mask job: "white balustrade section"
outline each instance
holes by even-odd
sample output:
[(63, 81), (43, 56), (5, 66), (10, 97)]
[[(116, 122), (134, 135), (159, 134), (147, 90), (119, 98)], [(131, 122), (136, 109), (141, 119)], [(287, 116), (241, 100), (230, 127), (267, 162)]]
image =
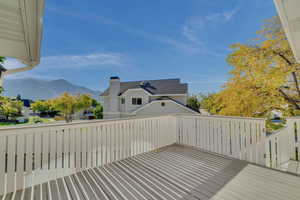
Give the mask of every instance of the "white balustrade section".
[(290, 169), (290, 160), (299, 161), (300, 159), (300, 117), (291, 117), (291, 118), (287, 118), (286, 127), (274, 133), (267, 137), (266, 142), (266, 156), (267, 166), (270, 167), (279, 169), (292, 172), (295, 170)]
[(265, 146), (266, 152), (266, 166), (269, 167), (273, 168), (282, 169), (287, 165), (291, 157), (290, 158), (291, 152), (290, 145), (289, 128), (285, 127), (270, 135), (266, 138)]
[(288, 136), (290, 144), (289, 143), (290, 150), (289, 148), (290, 154), (290, 158), (293, 160), (300, 161), (300, 117), (295, 117), (291, 118), (287, 118)]
[(194, 146), (202, 149), (208, 151), (247, 161), (258, 164), (265, 165), (265, 123), (265, 119), (248, 118), (226, 117), (216, 116), (182, 115), (178, 115), (177, 121), (178, 131), (178, 143), (185, 145)]
[(267, 137), (264, 119), (215, 116), (185, 115), (172, 115), (112, 120), (96, 120), (80, 122), (29, 126), (0, 128), (0, 195), (26, 187), (71, 174), (87, 168), (102, 166), (109, 163), (154, 150), (175, 143), (192, 146), (208, 151), (258, 164), (276, 168), (290, 159), (299, 160), (300, 118), (287, 119), (287, 128)]
[(11, 192), (26, 187), (37, 184), (73, 173), (87, 168), (101, 166), (106, 164), (160, 148), (172, 144), (176, 142), (175, 127), (175, 116), (162, 116), (155, 117), (115, 120), (102, 120), (62, 124), (44, 125), (4, 128), (0, 128), (0, 194)]

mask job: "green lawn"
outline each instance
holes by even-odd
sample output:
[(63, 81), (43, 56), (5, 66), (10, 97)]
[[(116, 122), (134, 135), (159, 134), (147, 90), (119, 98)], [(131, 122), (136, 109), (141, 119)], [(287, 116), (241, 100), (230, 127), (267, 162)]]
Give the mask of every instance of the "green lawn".
[(15, 125), (26, 124), (24, 123), (16, 123), (18, 124), (11, 122), (0, 122), (0, 126), (10, 126)]
[(23, 125), (27, 125), (41, 123), (53, 122), (55, 120), (51, 118), (46, 118), (34, 117), (30, 117), (28, 122), (24, 123), (7, 122), (0, 122), (0, 126), (8, 126)]

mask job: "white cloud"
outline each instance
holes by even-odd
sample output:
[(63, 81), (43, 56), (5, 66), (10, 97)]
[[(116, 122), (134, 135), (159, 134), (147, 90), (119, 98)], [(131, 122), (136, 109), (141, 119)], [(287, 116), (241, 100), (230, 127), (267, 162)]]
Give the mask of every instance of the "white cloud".
[[(185, 52), (195, 54), (202, 54), (206, 55), (219, 56), (219, 54), (209, 49), (204, 47), (204, 45), (200, 39), (198, 34), (201, 27), (205, 25), (205, 21), (203, 21), (192, 18), (191, 24), (186, 24), (183, 29), (183, 34), (188, 41), (183, 41), (176, 38), (176, 39), (164, 35), (160, 35), (153, 33), (145, 32), (145, 31), (134, 28), (122, 23), (112, 20), (111, 19), (97, 14), (89, 13), (79, 14), (81, 13), (74, 13), (63, 10), (53, 7), (48, 7), (49, 11), (55, 12), (61, 15), (65, 15), (83, 20), (87, 20), (96, 22), (100, 22), (114, 27), (119, 29), (124, 32), (144, 38), (150, 40), (162, 43)], [(230, 16), (231, 11), (223, 13), (223, 18), (229, 19), (234, 15)], [(217, 16), (210, 15), (212, 16), (207, 16), (208, 20), (213, 20), (213, 18)]]
[[(43, 57), (41, 58), (41, 62), (38, 67), (57, 68), (61, 68), (59, 69), (68, 68), (85, 68), (92, 67), (97, 68), (95, 67), (112, 66), (119, 67), (125, 65), (127, 61), (126, 56), (122, 54), (118, 53), (92, 53), (94, 54), (65, 55), (49, 56)], [(4, 66), (8, 69), (20, 67), (25, 66), (17, 60), (15, 59), (7, 59), (4, 64)]]
[(226, 21), (230, 21), (237, 13), (240, 9), (239, 7), (236, 7), (232, 10), (223, 12), (224, 20)]
[(117, 53), (94, 53), (96, 54), (76, 55), (67, 55), (51, 56), (43, 57), (41, 60), (41, 66), (46, 66), (58, 68), (83, 68), (92, 67), (113, 66), (123, 66), (125, 63), (125, 56), (121, 54)]
[(229, 22), (235, 16), (239, 9), (238, 7), (237, 7), (232, 10), (215, 13), (205, 16), (194, 16), (188, 19), (184, 25), (182, 29), (182, 34), (190, 41), (201, 45), (203, 43), (200, 39), (201, 32), (205, 31), (205, 29), (208, 25), (212, 24), (225, 23)]
[(3, 65), (6, 69), (10, 69), (15, 68), (24, 67), (24, 64), (23, 64), (19, 61), (17, 59), (7, 58), (3, 64)]
[(201, 34), (205, 31), (207, 32), (209, 28), (209, 25), (223, 23), (223, 24), (227, 23), (231, 20), (232, 20), (239, 10), (239, 7), (237, 7), (233, 9), (232, 10), (215, 13), (205, 16), (194, 16), (189, 18), (183, 26), (181, 32), (184, 37), (186, 40), (185, 45), (182, 45), (182, 47), (192, 49), (196, 52), (201, 53), (205, 53), (209, 55), (217, 56), (220, 55), (216, 52), (207, 48), (205, 43), (201, 38)]
[[(31, 78), (47, 80), (55, 79), (60, 78), (64, 78), (62, 77), (48, 75), (50, 70), (77, 69), (97, 68), (110, 67), (121, 67), (127, 65), (128, 61), (127, 57), (125, 55), (118, 53), (93, 53), (91, 54), (68, 55), (46, 56), (41, 58), (41, 63), (33, 70), (28, 71), (14, 74), (7, 76), (8, 79)], [(8, 58), (3, 65), (5, 68), (9, 69), (22, 67), (25, 65), (15, 59)]]
[(65, 77), (52, 76), (45, 74), (39, 74), (34, 71), (27, 71), (25, 72), (13, 74), (10, 75), (5, 78), (6, 79), (32, 79), (30, 78), (34, 79), (47, 80), (53, 80), (62, 78), (62, 79)]

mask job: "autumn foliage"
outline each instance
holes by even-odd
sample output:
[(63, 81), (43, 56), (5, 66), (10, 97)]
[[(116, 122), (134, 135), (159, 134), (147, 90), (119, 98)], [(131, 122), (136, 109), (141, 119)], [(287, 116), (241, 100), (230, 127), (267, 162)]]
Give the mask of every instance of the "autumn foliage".
[(273, 110), (280, 110), (286, 115), (297, 115), (300, 110), (300, 91), (298, 82), (300, 66), (295, 60), (278, 16), (266, 21), (262, 29), (257, 32), (258, 38), (253, 41), (249, 44), (236, 44), (232, 45), (232, 53), (228, 56), (227, 61), (233, 68), (230, 73), (231, 77), (220, 92), (214, 95), (210, 100), (211, 107), (210, 108), (215, 114), (236, 116), (255, 117), (262, 117), (267, 115)]

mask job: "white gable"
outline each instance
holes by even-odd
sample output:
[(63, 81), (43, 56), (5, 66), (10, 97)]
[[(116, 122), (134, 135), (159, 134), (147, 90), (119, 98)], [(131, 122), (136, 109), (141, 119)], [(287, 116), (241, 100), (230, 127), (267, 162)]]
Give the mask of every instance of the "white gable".
[(191, 113), (196, 114), (198, 113), (192, 110), (193, 109), (188, 108), (185, 106), (175, 102), (171, 100), (160, 100), (158, 101), (153, 101), (142, 107), (133, 112), (136, 115), (156, 115), (167, 114), (186, 113)]

